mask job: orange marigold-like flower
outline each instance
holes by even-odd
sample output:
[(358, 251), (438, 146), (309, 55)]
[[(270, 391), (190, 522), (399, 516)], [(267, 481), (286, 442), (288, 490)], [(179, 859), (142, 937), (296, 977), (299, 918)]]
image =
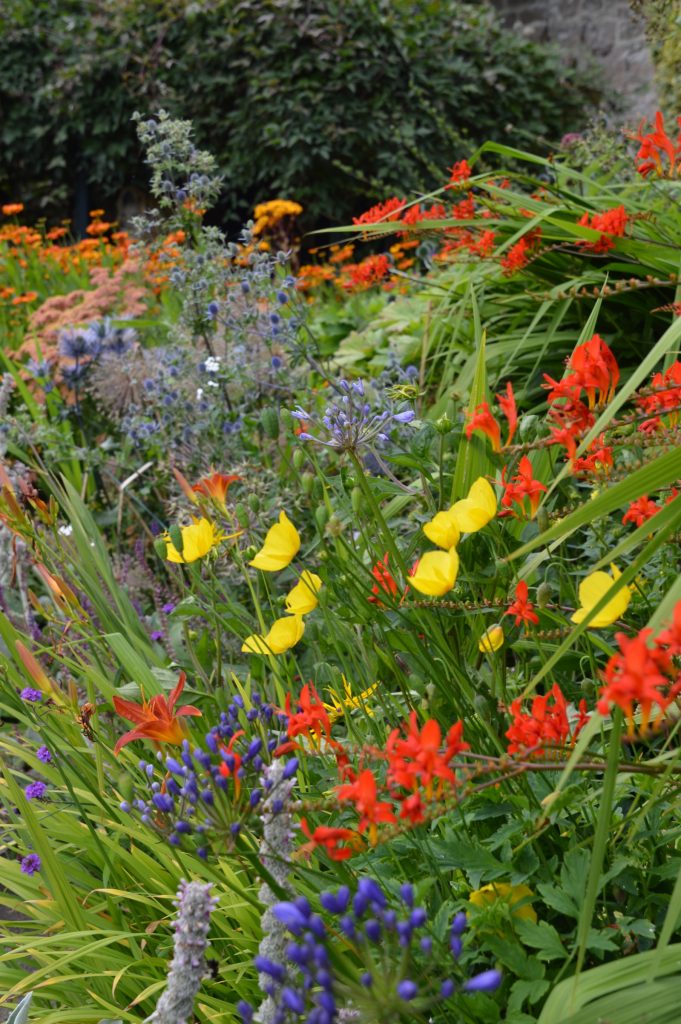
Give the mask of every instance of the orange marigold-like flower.
[(20, 214), (24, 209), (24, 203), (10, 203), (2, 205), (2, 211), (3, 215), (8, 216), (12, 216)]

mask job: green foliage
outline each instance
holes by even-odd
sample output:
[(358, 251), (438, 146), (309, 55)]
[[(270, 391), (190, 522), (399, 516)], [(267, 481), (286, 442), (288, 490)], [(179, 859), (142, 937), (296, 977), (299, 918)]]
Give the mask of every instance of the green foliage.
[(195, 123), (198, 144), (212, 150), (225, 180), (224, 214), (243, 217), (254, 202), (287, 193), (304, 203), (310, 222), (348, 220), (383, 189), (416, 190), (482, 139), (554, 139), (583, 123), (585, 103), (596, 95), (588, 78), (564, 66), (556, 52), (509, 34), (486, 6), (447, 1), (418, 3), (353, 0), (197, 0), (127, 0), (93, 5), (87, 0), (9, 0), (0, 33), (0, 186), (35, 210), (64, 211), (76, 188), (90, 187), (90, 206), (103, 201), (112, 208), (122, 186), (144, 182), (138, 149), (128, 121), (137, 109), (148, 115), (161, 106)]

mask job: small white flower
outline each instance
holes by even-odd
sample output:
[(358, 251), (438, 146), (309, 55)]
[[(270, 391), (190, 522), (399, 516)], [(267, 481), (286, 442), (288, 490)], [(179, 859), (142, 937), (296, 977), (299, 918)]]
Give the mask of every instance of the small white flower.
[(73, 528), (71, 524), (67, 524), (59, 527), (58, 529), (58, 533), (63, 536), (67, 537), (72, 535)]
[(207, 386), (210, 387), (214, 388), (218, 388), (219, 386), (218, 382), (211, 380), (207, 381)]
[(220, 368), (221, 358), (217, 356), (210, 356), (206, 358), (204, 365), (207, 373), (214, 373), (218, 372)]
[(198, 387), (196, 393), (196, 400), (199, 401), (201, 400), (204, 394), (204, 389), (200, 387)]

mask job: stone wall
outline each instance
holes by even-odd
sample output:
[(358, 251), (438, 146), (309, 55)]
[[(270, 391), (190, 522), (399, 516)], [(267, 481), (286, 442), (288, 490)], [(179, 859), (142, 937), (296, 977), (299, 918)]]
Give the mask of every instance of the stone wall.
[(622, 116), (628, 121), (646, 116), (651, 117), (657, 107), (653, 65), (645, 36), (644, 22), (632, 15), (628, 0), (491, 0), (504, 20), (510, 27), (536, 41), (553, 42), (559, 45), (568, 61), (581, 65), (593, 60), (602, 65), (609, 88), (622, 100)]

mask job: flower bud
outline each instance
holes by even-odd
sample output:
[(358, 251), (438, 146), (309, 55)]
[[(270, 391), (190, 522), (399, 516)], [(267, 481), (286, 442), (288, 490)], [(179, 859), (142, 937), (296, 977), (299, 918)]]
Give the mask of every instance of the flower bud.
[(539, 608), (546, 608), (550, 601), (552, 593), (552, 586), (547, 582), (545, 581), (537, 587), (536, 596), (536, 603)]
[(293, 453), (292, 457), (292, 461), (294, 468), (298, 471), (300, 471), (305, 461), (305, 451), (301, 448), (296, 448)]
[(434, 425), (437, 433), (443, 436), (452, 430), (453, 424), (447, 414), (444, 414), (436, 420)]
[(326, 524), (325, 531), (330, 537), (338, 538), (343, 531), (344, 527), (340, 519), (333, 513)]
[(314, 482), (314, 474), (308, 471), (301, 475), (301, 489), (306, 496), (311, 496)]
[(250, 518), (247, 506), (242, 502), (240, 502), (235, 505), (234, 510), (238, 524), (242, 528), (247, 528), (250, 524)]
[(177, 524), (173, 524), (169, 529), (168, 533), (171, 542), (179, 554), (182, 554), (184, 543), (181, 529)]
[(280, 423), (279, 416), (276, 410), (272, 408), (267, 408), (262, 410), (260, 417), (260, 425), (265, 435), (272, 440), (278, 439), (280, 430)]
[(363, 494), (361, 488), (354, 486), (351, 492), (351, 500), (352, 510), (358, 516), (362, 508), (363, 498)]
[(261, 506), (261, 502), (259, 496), (256, 494), (252, 493), (247, 497), (247, 501), (249, 508), (255, 513), (259, 513)]
[(329, 519), (329, 513), (325, 506), (321, 505), (315, 510), (314, 517), (320, 533), (323, 532), (326, 525)]
[(549, 527), (549, 520), (548, 513), (545, 506), (541, 505), (538, 509), (536, 515), (536, 522), (540, 533), (545, 532)]
[(158, 557), (162, 559), (166, 558), (168, 543), (164, 537), (160, 536), (154, 540), (154, 549)]

